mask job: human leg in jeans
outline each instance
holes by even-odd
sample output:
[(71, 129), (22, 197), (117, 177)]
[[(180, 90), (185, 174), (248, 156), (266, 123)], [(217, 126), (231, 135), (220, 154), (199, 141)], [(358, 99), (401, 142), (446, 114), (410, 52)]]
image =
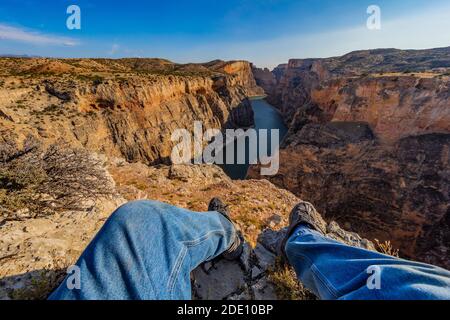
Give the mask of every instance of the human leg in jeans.
[[(333, 300), (337, 299), (344, 300), (395, 300), (450, 299), (450, 272), (441, 268), (420, 263), (412, 262), (360, 248), (349, 246), (325, 237), (326, 224), (311, 204), (307, 203), (300, 203), (291, 214), (291, 223), (289, 232), (283, 247), (290, 263), (294, 268), (300, 280), (321, 299)], [(378, 277), (378, 281), (373, 277)]]
[[(210, 260), (222, 254), (229, 259), (237, 258), (243, 249), (233, 225), (227, 216), (226, 207), (216, 199), (210, 203), (210, 212), (205, 213), (193, 212), (157, 202), (145, 201), (132, 202), (118, 209), (111, 217), (83, 254), (78, 262), (81, 284), (80, 289), (69, 290), (65, 280), (49, 299), (191, 299), (190, 272), (203, 262)], [(293, 210), (288, 235), (282, 247), (302, 282), (320, 298), (327, 299), (450, 299), (450, 272), (436, 267), (407, 261), (358, 248), (348, 246), (325, 237), (326, 224), (311, 204), (301, 203)], [(367, 283), (370, 276), (368, 270), (378, 272), (381, 280), (379, 289), (370, 289)]]
[(152, 300), (172, 300), (191, 299), (190, 272), (200, 264), (221, 255), (230, 260), (239, 256), (242, 248), (239, 238), (232, 223), (227, 216), (226, 207), (217, 198), (210, 203), (210, 212), (193, 212), (162, 203), (150, 201), (142, 201), (132, 202), (121, 207), (107, 221), (99, 233), (86, 249), (77, 263), (81, 284), (79, 289), (70, 290), (67, 285), (68, 277), (50, 297), (51, 300), (131, 300), (137, 299)]

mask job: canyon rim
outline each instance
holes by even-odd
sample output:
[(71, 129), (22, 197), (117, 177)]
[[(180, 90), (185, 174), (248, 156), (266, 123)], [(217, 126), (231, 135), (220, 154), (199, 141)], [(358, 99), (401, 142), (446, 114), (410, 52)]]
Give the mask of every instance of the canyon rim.
[[(246, 240), (247, 255), (236, 264), (219, 261), (198, 268), (193, 274), (193, 297), (199, 299), (314, 299), (291, 272), (278, 265), (274, 243), (282, 237), (290, 209), (301, 199), (313, 202), (326, 219), (328, 235), (337, 240), (371, 250), (381, 249), (377, 244), (388, 242), (400, 250), (400, 255), (449, 268), (449, 198), (450, 48), (420, 51), (378, 50), (353, 52), (338, 58), (293, 60), (270, 71), (258, 68), (247, 61), (215, 61), (199, 64), (178, 64), (162, 59), (84, 59), (0, 58), (0, 212), (0, 297), (4, 299), (42, 299), (47, 297), (114, 209), (126, 201), (151, 198), (198, 211), (206, 210), (208, 198), (219, 195), (230, 205), (233, 217)], [(249, 98), (263, 95), (280, 113), (288, 129), (280, 148), (280, 171), (274, 176), (260, 176), (260, 165), (251, 165), (247, 179), (234, 181), (215, 165), (175, 165), (170, 160), (175, 143), (171, 138), (173, 131), (181, 129), (193, 134), (193, 123), (199, 120), (206, 129), (248, 129), (254, 126), (255, 111)], [(286, 287), (297, 293), (286, 296)]]

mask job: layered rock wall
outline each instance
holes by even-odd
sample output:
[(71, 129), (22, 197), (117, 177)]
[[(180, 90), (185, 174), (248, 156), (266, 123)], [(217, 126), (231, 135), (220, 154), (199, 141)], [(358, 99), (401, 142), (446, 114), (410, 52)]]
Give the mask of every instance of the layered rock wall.
[[(289, 129), (280, 158), (280, 173), (271, 179), (276, 185), (293, 191), (296, 195), (317, 204), (327, 219), (335, 219), (350, 229), (372, 239), (389, 240), (398, 248), (403, 256), (450, 268), (450, 249), (448, 216), (450, 208), (449, 193), (450, 85), (449, 68), (450, 52), (449, 48), (404, 52), (392, 49), (354, 52), (341, 57), (325, 59), (292, 59), (278, 78), (274, 71), (272, 79), (276, 79), (276, 87), (264, 80), (269, 78), (267, 74), (255, 73), (256, 80), (270, 95), (267, 99), (282, 112)], [(258, 177), (257, 169), (251, 171), (250, 177)]]
[[(69, 67), (62, 68), (63, 61), (39, 61), (34, 63), (45, 63), (46, 67), (39, 65), (39, 70), (58, 67), (50, 76), (32, 73), (33, 77), (18, 75), (6, 77), (6, 84), (0, 90), (0, 109), (5, 115), (0, 118), (4, 140), (20, 143), (30, 136), (47, 145), (62, 139), (72, 145), (104, 153), (110, 156), (120, 156), (132, 162), (140, 161), (147, 164), (168, 163), (174, 143), (170, 140), (172, 133), (178, 129), (193, 130), (194, 121), (201, 121), (205, 128), (221, 128), (231, 121), (237, 125), (251, 126), (253, 120), (245, 99), (250, 96), (257, 95), (262, 89), (257, 86), (252, 74), (250, 63), (242, 61), (234, 62), (215, 62), (205, 65), (184, 67), (183, 75), (171, 70), (166, 74), (144, 73), (157, 62), (160, 69), (160, 61), (151, 61), (143, 66), (137, 61), (132, 61), (133, 68), (125, 73), (122, 69), (104, 71), (93, 77), (69, 73), (65, 73)], [(22, 65), (32, 61), (21, 61), (19, 66), (30, 74), (30, 68), (25, 69)], [(126, 61), (120, 68), (129, 67), (130, 62)], [(77, 61), (77, 66), (87, 61)], [(95, 66), (100, 62), (88, 62)], [(35, 71), (37, 67), (33, 65), (31, 69)], [(201, 70), (195, 73), (191, 70)]]

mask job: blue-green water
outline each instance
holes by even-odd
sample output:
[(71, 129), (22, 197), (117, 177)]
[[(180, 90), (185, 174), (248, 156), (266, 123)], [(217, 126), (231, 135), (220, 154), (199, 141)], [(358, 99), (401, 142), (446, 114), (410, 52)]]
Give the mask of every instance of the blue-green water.
[[(266, 129), (279, 129), (280, 145), (283, 138), (284, 138), (288, 131), (280, 113), (263, 98), (252, 98), (251, 102), (255, 118), (255, 130)], [(246, 151), (247, 155), (246, 160), (246, 164), (242, 165), (235, 164), (231, 165), (226, 164), (221, 166), (227, 174), (227, 175), (236, 180), (242, 180), (246, 178), (250, 164), (248, 153), (249, 147), (247, 138), (246, 145)], [(268, 150), (271, 150), (271, 155), (275, 151), (271, 149), (270, 138), (268, 140)], [(235, 151), (237, 148), (235, 145)]]

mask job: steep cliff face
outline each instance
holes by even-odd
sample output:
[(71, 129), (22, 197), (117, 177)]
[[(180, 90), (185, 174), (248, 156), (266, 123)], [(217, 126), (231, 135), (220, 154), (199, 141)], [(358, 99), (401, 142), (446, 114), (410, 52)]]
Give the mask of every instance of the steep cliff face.
[[(258, 94), (261, 89), (257, 87), (251, 71), (251, 64), (242, 61), (229, 63), (218, 61), (203, 65), (176, 66), (167, 61), (151, 60), (144, 63), (138, 60), (87, 61), (83, 60), (15, 60), (17, 74), (7, 74), (0, 92), (0, 104), (3, 139), (7, 141), (23, 140), (31, 135), (42, 143), (49, 144), (62, 139), (75, 146), (81, 146), (113, 156), (123, 156), (129, 161), (139, 161), (149, 164), (168, 162), (173, 145), (171, 134), (177, 129), (193, 130), (194, 121), (201, 121), (205, 128), (221, 128), (230, 121), (230, 117), (247, 109), (241, 103), (246, 97)], [(3, 59), (3, 67), (11, 71), (11, 59)], [(243, 123), (248, 124), (253, 119), (247, 118)]]
[[(288, 121), (292, 120), (293, 114), (311, 100), (311, 90), (326, 87), (329, 80), (339, 80), (344, 81), (343, 86), (346, 82), (357, 81), (366, 78), (374, 77), (377, 79), (381, 77), (388, 78), (394, 82), (398, 79), (403, 80), (408, 77), (424, 79), (430, 86), (433, 81), (448, 78), (450, 67), (450, 48), (439, 48), (441, 49), (403, 51), (394, 49), (384, 49), (352, 52), (341, 57), (322, 59), (292, 59), (285, 65), (281, 65), (272, 71), (273, 76), (276, 80), (275, 90), (272, 83), (269, 87), (264, 84), (268, 74), (261, 76), (261, 72), (254, 72), (256, 80), (270, 95), (267, 99), (284, 113)], [(418, 85), (417, 89), (423, 89), (422, 84), (414, 83), (405, 83), (404, 87)], [(433, 88), (440, 91), (440, 86), (431, 88), (431, 93)]]
[[(19, 215), (0, 216), (0, 299), (45, 299), (63, 279), (69, 266), (74, 264), (87, 245), (115, 209), (128, 200), (151, 199), (161, 201), (196, 211), (206, 211), (209, 199), (219, 196), (230, 206), (231, 216), (246, 239), (244, 252), (239, 261), (231, 262), (219, 259), (206, 263), (195, 270), (192, 275), (193, 290), (192, 295), (195, 299), (215, 300), (230, 299), (236, 300), (269, 299), (314, 299), (313, 295), (305, 290), (302, 284), (298, 283), (292, 271), (276, 262), (276, 245), (284, 236), (290, 210), (300, 200), (288, 191), (279, 189), (268, 181), (231, 181), (219, 167), (206, 165), (198, 166), (148, 166), (141, 163), (129, 163), (124, 159), (106, 157), (79, 150), (58, 150), (58, 154), (67, 154), (71, 157), (58, 157), (49, 162), (46, 151), (43, 157), (40, 150), (36, 149), (10, 163), (9, 173), (10, 179), (23, 177), (23, 168), (44, 170), (46, 174), (63, 171), (66, 167), (70, 168), (65, 177), (73, 182), (64, 188), (67, 195), (77, 195), (83, 189), (90, 190), (77, 200), (85, 205), (74, 208), (69, 206), (68, 198), (58, 199), (59, 203), (63, 202), (63, 207), (54, 207), (48, 202), (47, 207), (58, 211), (36, 216), (26, 206), (22, 207)], [(327, 228), (328, 235), (339, 241), (374, 251), (374, 245), (356, 234), (344, 231), (335, 223), (330, 223)], [(48, 187), (56, 191), (61, 189), (61, 181), (52, 176), (44, 180)], [(103, 189), (99, 183), (92, 188), (93, 174), (105, 182)], [(86, 169), (85, 162), (93, 165), (88, 174), (71, 174)], [(17, 197), (21, 191), (10, 192), (10, 197)], [(35, 177), (29, 177), (28, 183), (35, 184)], [(31, 192), (38, 191), (28, 185), (23, 184)], [(0, 163), (0, 174), (4, 173), (3, 163)], [(47, 194), (46, 201), (53, 201)], [(0, 192), (5, 187), (0, 183)]]
[[(433, 134), (404, 138), (394, 145), (386, 147), (377, 142), (367, 124), (333, 122), (327, 125), (307, 125), (301, 132), (296, 143), (281, 151), (280, 158), (281, 167), (279, 173), (270, 180), (276, 185), (286, 188), (295, 194), (316, 204), (327, 219), (339, 221), (348, 229), (370, 238), (393, 242), (394, 246), (399, 248), (403, 257), (419, 258), (423, 261), (448, 267), (448, 235), (439, 230), (445, 230), (445, 219), (449, 212), (450, 172), (448, 164), (450, 135)], [(251, 176), (255, 177), (258, 169)]]
[[(266, 88), (264, 80), (260, 83), (256, 72), (256, 81), (272, 93), (268, 100), (279, 108), (290, 128), (281, 154), (279, 174), (271, 179), (276, 185), (287, 188), (300, 197), (316, 203), (328, 219), (335, 219), (351, 229), (373, 239), (392, 240), (405, 257), (414, 258), (450, 268), (448, 232), (449, 190), (450, 89), (449, 64), (450, 50), (446, 48), (426, 51), (401, 51), (392, 49), (354, 52), (342, 57), (326, 59), (291, 60), (275, 87)], [(252, 170), (251, 176), (257, 176), (257, 170)]]
[(253, 70), (254, 77), (258, 86), (262, 88), (267, 96), (267, 100), (269, 101), (275, 97), (278, 84), (284, 75), (288, 67), (288, 64), (281, 64), (275, 68), (271, 71), (267, 68), (262, 69), (257, 67), (253, 66)]
[(264, 88), (265, 93), (270, 96), (273, 95), (275, 88), (276, 90), (277, 80), (275, 74), (271, 72), (268, 68), (261, 69), (254, 66), (252, 71), (256, 80), (256, 83), (262, 88)]
[(235, 108), (230, 112), (229, 118), (225, 126), (226, 129), (247, 129), (252, 127), (255, 125), (254, 112), (251, 103), (249, 99), (245, 99)]
[(215, 64), (210, 67), (213, 70), (227, 74), (232, 76), (235, 81), (233, 85), (239, 85), (247, 89), (250, 95), (255, 96), (264, 95), (264, 90), (260, 87), (257, 84), (252, 71), (253, 65), (245, 61), (233, 61), (231, 62), (211, 62)]
[(424, 78), (420, 76), (371, 76), (367, 77), (321, 81), (319, 77), (313, 80), (319, 83), (307, 91), (306, 101), (300, 106), (293, 109), (290, 101), (294, 100), (297, 103), (302, 100), (304, 91), (297, 96), (298, 91), (294, 91), (293, 95), (286, 93), (287, 98), (282, 109), (291, 120), (291, 133), (294, 134), (307, 123), (324, 123), (336, 121), (361, 122), (367, 122), (381, 141), (388, 143), (393, 143), (406, 136), (430, 133), (445, 133), (450, 131), (450, 109), (448, 105), (450, 98), (450, 78)]
[[(262, 93), (254, 81), (249, 63), (216, 61), (200, 65), (176, 65), (167, 60), (153, 59), (95, 60), (0, 59), (0, 253), (0, 299), (45, 299), (63, 279), (69, 266), (73, 264), (113, 211), (127, 200), (150, 199), (162, 201), (196, 211), (205, 211), (210, 198), (220, 196), (229, 206), (232, 217), (245, 239), (244, 253), (237, 263), (217, 259), (201, 266), (192, 273), (193, 299), (314, 299), (296, 279), (293, 271), (277, 262), (275, 246), (284, 236), (290, 210), (300, 199), (265, 180), (233, 181), (217, 166), (194, 166), (163, 165), (171, 151), (170, 136), (174, 129), (185, 128), (192, 130), (193, 121), (202, 121), (205, 127), (248, 127), (253, 125), (253, 111), (246, 97)], [(333, 221), (327, 225), (328, 235), (338, 241), (375, 251), (373, 243), (343, 229)]]

